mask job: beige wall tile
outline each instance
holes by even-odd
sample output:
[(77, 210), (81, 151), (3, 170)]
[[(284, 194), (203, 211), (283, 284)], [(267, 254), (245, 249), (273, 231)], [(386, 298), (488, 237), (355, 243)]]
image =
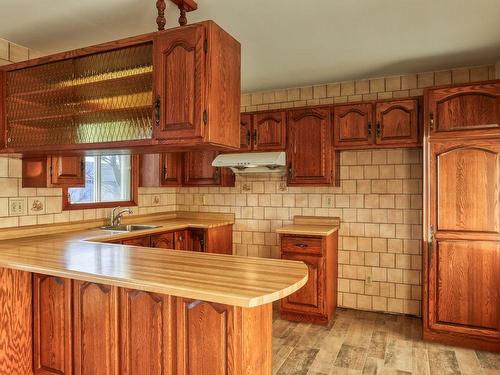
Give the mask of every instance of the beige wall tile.
[(357, 80), (359, 81), (355, 81), (355, 94), (357, 95), (362, 94), (366, 94), (370, 93), (370, 81), (368, 80)]
[(328, 84), (327, 87), (327, 96), (330, 97), (334, 97), (341, 96), (341, 87), (340, 83), (336, 83), (334, 84)]
[(459, 68), (461, 69), (456, 69), (452, 70), (452, 82), (456, 84), (461, 83), (465, 83), (469, 82), (470, 77), (469, 74), (469, 69), (467, 68)]
[(401, 90), (401, 76), (391, 76), (393, 77), (389, 77), (385, 78), (385, 89), (388, 91), (394, 91)]
[(374, 79), (370, 79), (370, 92), (373, 93), (380, 93), (385, 91), (386, 90), (385, 85), (385, 79), (383, 78), (378, 78)]
[(414, 89), (417, 88), (417, 75), (415, 74), (409, 74), (411, 75), (407, 75), (401, 76), (401, 89), (404, 90)]
[(345, 82), (341, 82), (341, 96), (345, 96), (354, 95), (355, 92), (355, 88), (354, 81), (349, 81)]

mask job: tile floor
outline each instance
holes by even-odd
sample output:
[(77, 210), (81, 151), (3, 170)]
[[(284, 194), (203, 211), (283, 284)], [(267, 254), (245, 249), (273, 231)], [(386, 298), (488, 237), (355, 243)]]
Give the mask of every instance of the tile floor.
[(423, 342), (421, 338), (421, 320), (416, 318), (344, 309), (338, 309), (331, 324), (326, 327), (308, 324), (290, 322), (281, 320), (276, 315), (273, 325), (273, 375), (323, 375), (336, 374), (433, 375), (500, 375), (500, 354), (478, 351)]

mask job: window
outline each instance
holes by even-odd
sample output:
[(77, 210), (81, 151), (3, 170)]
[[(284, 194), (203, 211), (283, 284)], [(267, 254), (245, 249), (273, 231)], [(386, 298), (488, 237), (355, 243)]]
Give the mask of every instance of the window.
[(114, 203), (126, 202), (129, 206), (135, 204), (133, 169), (133, 158), (129, 155), (101, 155), (97, 156), (85, 156), (85, 187), (67, 188), (65, 207), (70, 208), (104, 207), (109, 206), (114, 206)]

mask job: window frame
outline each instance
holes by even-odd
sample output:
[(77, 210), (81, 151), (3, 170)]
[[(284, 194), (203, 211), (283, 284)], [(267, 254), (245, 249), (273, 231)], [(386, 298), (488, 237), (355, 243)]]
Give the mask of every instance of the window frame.
[(137, 206), (138, 198), (139, 172), (139, 155), (131, 155), (131, 175), (130, 182), (131, 180), (130, 195), (131, 199), (127, 201), (117, 201), (85, 203), (71, 203), (69, 199), (69, 188), (72, 187), (65, 186), (63, 189), (62, 199), (63, 201), (62, 207), (63, 211), (68, 210), (94, 209), (101, 208), (111, 208), (115, 207), (119, 205), (128, 207), (133, 206)]

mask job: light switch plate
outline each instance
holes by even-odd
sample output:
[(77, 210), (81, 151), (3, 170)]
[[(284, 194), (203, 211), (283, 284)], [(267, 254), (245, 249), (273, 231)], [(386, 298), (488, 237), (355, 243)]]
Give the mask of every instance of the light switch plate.
[(26, 213), (26, 200), (22, 198), (14, 198), (9, 200), (9, 215), (14, 216), (21, 215), (25, 215)]

